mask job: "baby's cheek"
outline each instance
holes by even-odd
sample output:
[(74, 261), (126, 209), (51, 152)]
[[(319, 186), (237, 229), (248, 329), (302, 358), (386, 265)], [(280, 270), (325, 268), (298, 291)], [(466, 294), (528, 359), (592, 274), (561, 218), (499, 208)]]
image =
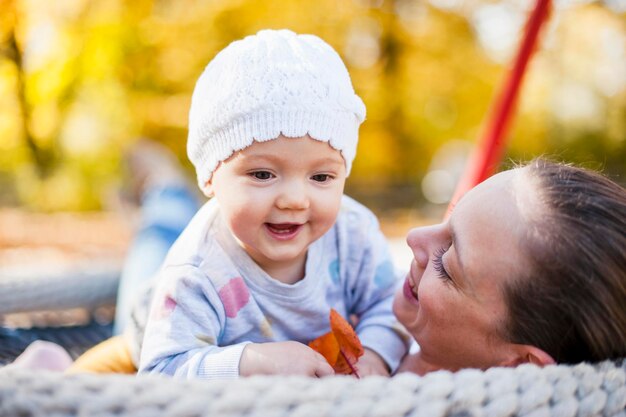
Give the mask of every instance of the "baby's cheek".
[(317, 210), (312, 219), (316, 225), (316, 233), (321, 236), (329, 230), (333, 226), (337, 219), (339, 212), (339, 208), (332, 207), (330, 204), (326, 205), (318, 204)]
[(254, 212), (248, 207), (242, 206), (238, 206), (232, 207), (229, 208), (231, 213), (227, 213), (228, 219), (230, 224), (232, 228), (240, 227), (238, 228), (243, 228), (240, 224), (247, 224), (255, 219)]
[(256, 212), (243, 208), (231, 212), (227, 219), (229, 229), (239, 238), (250, 235), (252, 230), (256, 230), (264, 222), (261, 218), (258, 212)]

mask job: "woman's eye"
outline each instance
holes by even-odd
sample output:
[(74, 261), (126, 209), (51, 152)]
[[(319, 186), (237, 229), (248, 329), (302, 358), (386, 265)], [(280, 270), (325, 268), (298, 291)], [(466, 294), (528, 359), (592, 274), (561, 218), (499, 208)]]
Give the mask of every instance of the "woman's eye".
[(328, 174), (316, 174), (311, 177), (312, 180), (321, 183), (329, 181), (329, 180), (333, 178)]
[(452, 282), (452, 278), (446, 270), (443, 261), (442, 257), (446, 252), (448, 248), (441, 248), (434, 253), (432, 263), (433, 261), (433, 267), (437, 274), (439, 278), (443, 280)]
[(259, 180), (268, 180), (272, 178), (273, 178), (273, 174), (267, 171), (256, 171), (249, 174), (249, 175)]

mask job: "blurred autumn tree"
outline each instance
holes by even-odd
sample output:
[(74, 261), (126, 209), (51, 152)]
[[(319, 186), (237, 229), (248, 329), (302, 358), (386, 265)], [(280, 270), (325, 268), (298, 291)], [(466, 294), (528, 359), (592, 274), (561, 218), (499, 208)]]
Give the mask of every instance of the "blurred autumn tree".
[[(301, 33), (314, 33), (331, 43), (345, 59), (357, 90), (368, 107), (368, 119), (361, 129), (359, 152), (349, 183), (349, 192), (378, 200), (378, 205), (411, 205), (425, 198), (443, 203), (460, 172), (470, 146), (476, 140), (492, 97), (515, 51), (531, 2), (511, 0), (503, 2), (480, 0), (291, 0), (200, 0), (183, 2), (171, 0), (58, 0), (53, 2), (33, 0), (0, 0), (0, 205), (23, 205), (42, 210), (95, 209), (102, 207), (104, 191), (115, 186), (121, 176), (120, 161), (124, 149), (140, 136), (149, 136), (169, 146), (185, 161), (187, 113), (195, 80), (212, 57), (228, 43), (264, 28), (290, 28)], [(545, 31), (541, 47), (527, 73), (507, 157), (524, 160), (543, 153), (603, 170), (623, 181), (626, 173), (626, 7), (621, 0), (598, 3), (560, 3)]]

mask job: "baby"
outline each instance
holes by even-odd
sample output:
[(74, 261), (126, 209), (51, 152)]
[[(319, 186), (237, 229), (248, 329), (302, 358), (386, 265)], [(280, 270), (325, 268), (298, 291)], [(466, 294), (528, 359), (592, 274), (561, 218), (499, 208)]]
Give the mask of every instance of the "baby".
[(299, 35), (287, 30), (265, 30), (229, 45), (210, 62), (197, 82), (192, 99), (189, 121), (188, 154), (196, 169), (198, 184), (210, 201), (202, 207), (173, 246), (159, 273), (141, 347), (139, 371), (162, 373), (185, 378), (224, 378), (262, 374), (292, 374), (322, 376), (334, 373), (324, 358), (305, 344), (330, 330), (328, 318), (332, 307), (345, 317), (358, 316), (357, 333), (366, 351), (357, 364), (359, 375), (387, 375), (396, 369), (409, 344), (392, 313), (391, 306), (397, 279), (385, 239), (372, 212), (342, 193), (356, 152), (359, 127), (365, 117), (365, 106), (354, 91), (345, 65), (332, 47), (314, 35)]

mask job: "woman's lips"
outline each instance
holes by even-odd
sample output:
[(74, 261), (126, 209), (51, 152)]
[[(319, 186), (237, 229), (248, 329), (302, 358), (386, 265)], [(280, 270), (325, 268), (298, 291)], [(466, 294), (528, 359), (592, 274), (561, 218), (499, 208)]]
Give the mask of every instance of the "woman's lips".
[(411, 304), (415, 305), (419, 305), (419, 301), (417, 297), (416, 291), (414, 291), (414, 286), (412, 282), (410, 277), (406, 277), (403, 287), (403, 293), (405, 297)]
[(282, 223), (278, 224), (272, 223), (265, 223), (266, 229), (271, 236), (275, 239), (283, 241), (293, 239), (298, 233), (301, 230), (302, 226), (301, 224), (291, 223)]

